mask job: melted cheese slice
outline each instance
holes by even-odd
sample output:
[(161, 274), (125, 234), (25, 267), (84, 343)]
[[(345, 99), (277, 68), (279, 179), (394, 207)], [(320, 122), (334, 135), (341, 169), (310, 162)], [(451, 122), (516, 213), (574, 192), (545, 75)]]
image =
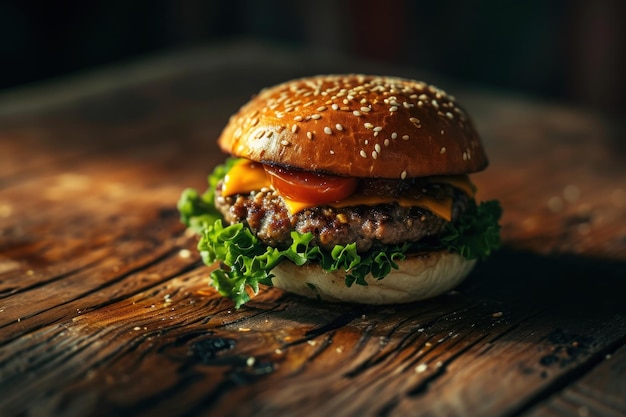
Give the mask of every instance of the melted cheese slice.
[(228, 196), (238, 194), (248, 193), (254, 190), (259, 190), (264, 187), (269, 188), (270, 184), (266, 176), (265, 171), (260, 163), (255, 163), (245, 159), (241, 159), (234, 163), (234, 164), (224, 178), (221, 192), (223, 196)]
[[(429, 210), (447, 221), (451, 221), (452, 203), (452, 198), (436, 199), (428, 195), (423, 194), (416, 198), (392, 198), (381, 196), (367, 196), (356, 194), (340, 201), (326, 204), (338, 208), (361, 205), (366, 205), (370, 206), (395, 202), (404, 207), (419, 207)], [(222, 187), (222, 196), (247, 193), (264, 188), (272, 188), (270, 183), (261, 164), (242, 159), (235, 163), (224, 179)], [(446, 176), (432, 177), (431, 181), (434, 183), (447, 184), (460, 190), (470, 196), (474, 196), (475, 188), (466, 175)], [(281, 196), (292, 215), (308, 208), (316, 206), (316, 204), (297, 201)]]

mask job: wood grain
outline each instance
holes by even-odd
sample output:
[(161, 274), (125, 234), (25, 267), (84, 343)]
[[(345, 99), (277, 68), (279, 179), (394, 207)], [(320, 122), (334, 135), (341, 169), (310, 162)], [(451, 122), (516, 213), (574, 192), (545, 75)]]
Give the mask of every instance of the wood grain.
[[(182, 59), (173, 70), (104, 91), (70, 95), (74, 98), (0, 118), (0, 416), (94, 416), (196, 416), (304, 415), (367, 416), (509, 416), (584, 415), (615, 416), (626, 414), (626, 304), (623, 295), (626, 289), (626, 163), (616, 138), (624, 136), (615, 124), (583, 111), (521, 98), (461, 89), (457, 95), (474, 116), (487, 144), (492, 167), (476, 176), (480, 198), (500, 198), (505, 209), (503, 228), (504, 248), (480, 265), (459, 289), (436, 299), (410, 305), (373, 307), (318, 303), (265, 287), (252, 302), (238, 310), (214, 292), (206, 282), (210, 269), (201, 263), (195, 249), (196, 239), (179, 223), (175, 203), (184, 187), (203, 188), (206, 175), (223, 158), (213, 142), (227, 118), (257, 87), (298, 75), (292, 66), (269, 65), (247, 82), (225, 83), (244, 73), (241, 58), (214, 69), (208, 64), (215, 51)], [(315, 59), (266, 49), (275, 62), (309, 62)], [(257, 55), (249, 48), (242, 48), (250, 65)], [(331, 72), (344, 64), (322, 68), (319, 63), (310, 67)], [(69, 81), (58, 90), (79, 88)], [(36, 89), (24, 96), (36, 99)]]

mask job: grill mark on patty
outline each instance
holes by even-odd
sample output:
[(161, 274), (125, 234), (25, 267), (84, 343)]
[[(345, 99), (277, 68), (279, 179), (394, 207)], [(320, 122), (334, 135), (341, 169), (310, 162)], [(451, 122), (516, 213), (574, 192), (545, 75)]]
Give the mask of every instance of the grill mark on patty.
[[(291, 242), (291, 230), (303, 233), (311, 232), (314, 236), (313, 244), (329, 249), (338, 244), (344, 245), (356, 242), (357, 251), (364, 252), (378, 244), (398, 244), (410, 241), (415, 242), (426, 237), (438, 234), (447, 222), (428, 210), (417, 207), (403, 207), (395, 203), (383, 204), (375, 206), (358, 206), (338, 208), (323, 206), (306, 209), (298, 213), (291, 215), (279, 194), (272, 189), (265, 188), (260, 191), (225, 197), (221, 196), (221, 184), (217, 184), (215, 204), (227, 223), (245, 223), (264, 244), (280, 248), (288, 246)], [(433, 192), (453, 195), (453, 220), (463, 212), (471, 201), (470, 197), (450, 186), (438, 184)]]

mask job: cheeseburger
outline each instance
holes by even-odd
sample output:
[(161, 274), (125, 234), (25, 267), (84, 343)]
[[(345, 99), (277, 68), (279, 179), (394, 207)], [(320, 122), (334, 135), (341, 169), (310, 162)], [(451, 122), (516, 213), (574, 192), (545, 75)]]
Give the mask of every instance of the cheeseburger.
[(497, 201), (475, 202), (476, 189), (467, 175), (485, 169), (488, 163), (481, 141), (467, 113), (444, 91), (420, 81), (390, 77), (362, 75), (331, 75), (297, 79), (263, 90), (231, 117), (218, 140), (219, 147), (230, 157), (209, 176), (209, 189), (202, 194), (190, 189), (184, 191), (178, 204), (182, 221), (200, 234), (198, 248), (206, 265), (219, 264), (211, 273), (211, 282), (220, 294), (232, 298), (238, 307), (259, 291), (259, 284), (272, 285), (294, 293), (325, 300), (373, 304), (403, 303), (436, 296), (456, 286), (466, 277), (478, 259), (485, 257), (500, 244), (498, 220), (502, 211)]

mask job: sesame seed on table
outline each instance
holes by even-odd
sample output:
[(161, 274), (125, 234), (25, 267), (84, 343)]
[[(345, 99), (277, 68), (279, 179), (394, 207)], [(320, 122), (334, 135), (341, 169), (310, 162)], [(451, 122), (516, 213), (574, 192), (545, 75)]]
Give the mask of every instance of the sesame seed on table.
[[(371, 63), (358, 69), (369, 75), (329, 75), (295, 85), (283, 82), (303, 76), (296, 62), (310, 74), (351, 74), (356, 66), (349, 58), (330, 62), (315, 55), (239, 43), (231, 56), (209, 48), (199, 53), (160, 58), (0, 95), (0, 415), (169, 415), (252, 416), (256, 415), (345, 416), (465, 415), (469, 416), (626, 415), (626, 206), (626, 163), (616, 138), (624, 138), (623, 125), (585, 110), (423, 78), (421, 74)], [(503, 207), (502, 248), (477, 267), (460, 287), (435, 299), (404, 305), (370, 306), (322, 303), (263, 286), (258, 296), (238, 310), (206, 283), (211, 268), (201, 263), (196, 237), (181, 225), (175, 204), (183, 188), (206, 188), (206, 175), (226, 158), (215, 141), (231, 116), (235, 122), (233, 137), (251, 136), (260, 143), (275, 143), (281, 155), (300, 151), (288, 135), (297, 135), (320, 147), (320, 160), (331, 162), (344, 152), (342, 139), (354, 134), (353, 159), (374, 166), (393, 158), (396, 179), (408, 179), (412, 169), (393, 151), (401, 142), (435, 141), (432, 158), (456, 157), (467, 165), (480, 163), (476, 147), (441, 144), (454, 131), (474, 123), (486, 150), (490, 166), (471, 176), (479, 200), (499, 199)], [(268, 97), (264, 107), (239, 119), (238, 110), (253, 94), (261, 97), (278, 84), (285, 94)], [(431, 120), (419, 116), (419, 109), (430, 109), (444, 128), (423, 135)], [(404, 127), (390, 129), (384, 120), (402, 117)], [(258, 200), (274, 191), (265, 187), (253, 196)], [(242, 59), (245, 67), (255, 76), (242, 78)], [(275, 121), (271, 128), (262, 123), (267, 117)]]

